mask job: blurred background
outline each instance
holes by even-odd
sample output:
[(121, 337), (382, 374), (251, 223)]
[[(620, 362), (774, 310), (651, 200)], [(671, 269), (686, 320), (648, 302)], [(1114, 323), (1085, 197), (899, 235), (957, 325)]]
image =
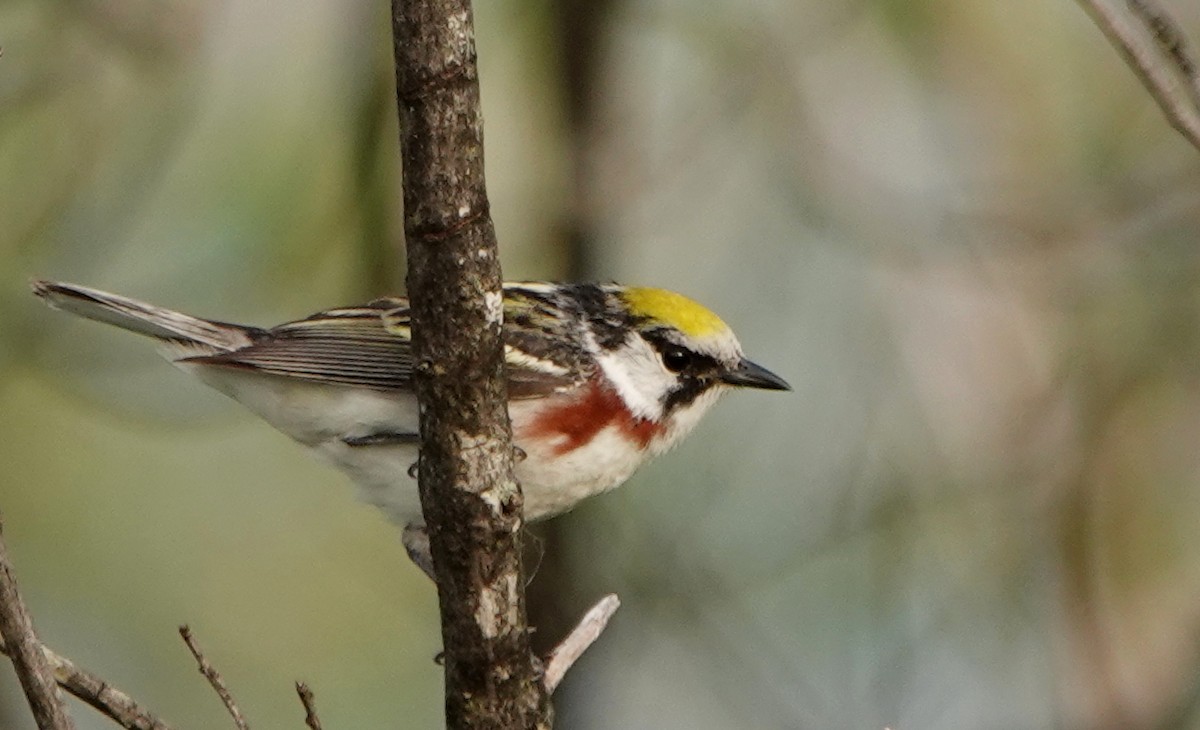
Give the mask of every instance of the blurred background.
[[(608, 279), (676, 288), (712, 306), (738, 331), (749, 355), (793, 382), (793, 394), (743, 393), (728, 397), (685, 444), (616, 491), (536, 530), (545, 557), (531, 589), (538, 641), (547, 644), (604, 592), (619, 592), (624, 607), (557, 696), (560, 728), (1200, 728), (1200, 154), (1178, 137), (1085, 13), (1070, 0), (753, 0), (489, 0), (476, 5), (491, 200), (508, 279)], [(355, 499), (347, 481), (233, 404), (160, 361), (145, 340), (46, 310), (27, 293), (31, 275), (78, 281), (210, 317), (265, 325), (401, 289), (404, 276), (387, 3), (343, 0), (2, 0), (0, 19), (0, 505), (21, 584), (45, 640), (186, 729), (230, 726), (174, 631), (188, 622), (257, 727), (302, 727), (292, 681), (308, 680), (327, 728), (438, 728), (442, 718), (434, 588), (406, 559), (394, 529)], [(0, 670), (0, 727), (33, 728), (11, 672)], [(1193, 39), (1200, 39), (1200, 5), (1166, 3)], [(76, 704), (80, 728), (111, 726)]]

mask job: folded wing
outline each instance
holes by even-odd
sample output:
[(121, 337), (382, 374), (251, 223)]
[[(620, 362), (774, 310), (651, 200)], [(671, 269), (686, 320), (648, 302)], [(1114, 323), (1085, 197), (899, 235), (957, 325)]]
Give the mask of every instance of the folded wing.
[[(290, 378), (383, 390), (411, 390), (413, 363), (407, 301), (400, 298), (384, 298), (356, 307), (329, 310), (272, 328), (250, 345), (232, 351), (186, 358), (184, 362), (251, 370)], [(539, 397), (570, 389), (579, 384), (577, 376), (538, 367), (538, 362), (511, 348), (505, 348), (511, 398)]]

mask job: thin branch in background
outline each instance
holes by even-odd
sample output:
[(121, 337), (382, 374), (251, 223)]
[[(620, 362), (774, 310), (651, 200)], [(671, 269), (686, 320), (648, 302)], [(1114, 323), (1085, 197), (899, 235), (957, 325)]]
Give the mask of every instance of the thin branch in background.
[(1174, 20), (1152, 0), (1077, 0), (1123, 56), (1166, 115), (1171, 125), (1200, 151), (1200, 77), (1182, 31)]
[(1128, 0), (1128, 6), (1152, 32), (1160, 48), (1195, 89), (1197, 84), (1196, 65), (1188, 55), (1186, 38), (1181, 29), (1172, 18), (1154, 4), (1153, 0)]
[(73, 730), (74, 724), (67, 710), (64, 699), (59, 692), (53, 670), (36, 635), (29, 612), (20, 595), (3, 538), (3, 517), (0, 515), (0, 636), (4, 637), (8, 653), (38, 727), (42, 730)]
[(86, 703), (127, 730), (173, 730), (171, 726), (143, 707), (128, 695), (97, 676), (76, 666), (72, 661), (43, 647), (43, 651), (53, 668), (57, 682), (61, 687), (80, 700)]
[(322, 730), (322, 725), (316, 711), (313, 693), (306, 683), (302, 682), (296, 682), (295, 686), (297, 693), (306, 712), (305, 721), (306, 726), (311, 730)]
[[(80, 668), (71, 661), (42, 645), (40, 649), (57, 685), (106, 716), (127, 730), (172, 730), (171, 726), (144, 708), (128, 695), (97, 676)], [(15, 584), (11, 582), (13, 572), (2, 537), (2, 519), (0, 519), (0, 564), (5, 581), (16, 591)], [(0, 634), (0, 652), (11, 657), (13, 653), (5, 641), (4, 636)]]
[(236, 702), (229, 691), (220, 674), (207, 659), (197, 644), (188, 624), (179, 627), (180, 634), (191, 653), (197, 662), (199, 670), (216, 692), (232, 718), (238, 730), (249, 730), (249, 726)]
[(555, 647), (546, 658), (543, 682), (547, 692), (552, 694), (559, 685), (567, 672), (590, 646), (597, 640), (620, 605), (618, 597), (614, 594), (608, 594), (587, 612), (577, 625), (560, 644)]

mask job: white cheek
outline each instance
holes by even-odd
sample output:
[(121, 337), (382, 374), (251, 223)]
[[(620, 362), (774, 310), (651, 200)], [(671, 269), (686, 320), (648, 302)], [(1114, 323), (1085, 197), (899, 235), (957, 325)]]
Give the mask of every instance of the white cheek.
[(608, 379), (635, 416), (651, 420), (659, 420), (663, 414), (662, 397), (675, 384), (675, 378), (664, 368), (656, 351), (641, 336), (631, 335), (621, 349), (615, 352), (606, 352), (597, 358)]

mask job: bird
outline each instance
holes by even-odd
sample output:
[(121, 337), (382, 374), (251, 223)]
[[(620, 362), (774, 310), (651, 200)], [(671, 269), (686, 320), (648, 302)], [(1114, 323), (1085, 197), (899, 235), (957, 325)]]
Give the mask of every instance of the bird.
[[(586, 498), (620, 486), (643, 464), (680, 443), (725, 392), (738, 388), (790, 391), (786, 380), (746, 358), (732, 329), (713, 312), (683, 295), (665, 289), (592, 283), (512, 282), (503, 285), (503, 336), (509, 412), (515, 450), (514, 475), (524, 491), (525, 520), (535, 522), (566, 512)], [(361, 305), (329, 309), (267, 329), (200, 318), (100, 290), (68, 283), (35, 279), (31, 290), (51, 307), (152, 338), (167, 360), (239, 403), (350, 477), (362, 500), (377, 507), (402, 530), (410, 556), (427, 573), (432, 574), (414, 469), (419, 453), (418, 405), (414, 391), (409, 302), (405, 297), (383, 297)]]

